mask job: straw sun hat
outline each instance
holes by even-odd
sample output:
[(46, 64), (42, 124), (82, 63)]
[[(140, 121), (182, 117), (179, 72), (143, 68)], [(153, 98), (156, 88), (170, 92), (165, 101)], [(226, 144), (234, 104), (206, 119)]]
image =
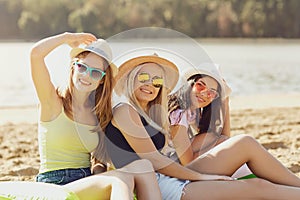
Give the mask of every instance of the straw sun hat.
[(88, 51), (93, 53), (105, 59), (109, 64), (112, 70), (114, 78), (117, 74), (118, 70), (116, 66), (112, 63), (112, 52), (111, 48), (106, 40), (102, 39), (99, 39), (82, 48), (80, 47), (73, 48), (70, 53), (70, 57), (73, 59), (75, 57), (79, 54), (83, 52)]
[(155, 63), (162, 67), (164, 70), (165, 74), (164, 81), (164, 85), (168, 90), (172, 91), (175, 86), (177, 83), (179, 76), (179, 74), (178, 69), (176, 65), (170, 61), (164, 58), (160, 57), (155, 54), (153, 55), (135, 57), (126, 61), (122, 64), (120, 65), (118, 74), (116, 78), (117, 83), (114, 89), (115, 89), (116, 94), (121, 95), (123, 91), (125, 88), (125, 83), (128, 76), (129, 72), (138, 66), (145, 63)]

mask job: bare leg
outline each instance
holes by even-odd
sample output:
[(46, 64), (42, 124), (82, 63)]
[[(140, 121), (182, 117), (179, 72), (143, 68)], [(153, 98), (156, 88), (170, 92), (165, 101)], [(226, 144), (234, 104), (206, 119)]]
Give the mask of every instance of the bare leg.
[[(126, 166), (117, 170), (114, 170), (80, 179), (62, 186), (58, 186), (53, 184), (31, 182), (14, 182), (1, 184), (0, 192), (1, 194), (1, 189), (7, 191), (3, 194), (10, 194), (7, 188), (15, 188), (16, 183), (21, 184), (23, 191), (17, 189), (18, 194), (22, 194), (31, 195), (34, 199), (34, 192), (48, 192), (54, 191), (56, 196), (60, 192), (63, 196), (67, 193), (61, 188), (65, 188), (68, 191), (72, 191), (77, 195), (79, 199), (92, 200), (121, 200), (133, 200), (134, 185), (136, 187), (139, 200), (148, 200), (152, 199), (159, 200), (161, 199), (161, 195), (154, 171), (151, 162), (146, 160), (139, 160), (133, 162)], [(17, 193), (11, 192), (11, 194), (16, 195)], [(49, 194), (53, 194), (53, 192)]]
[(193, 182), (189, 184), (185, 187), (185, 191), (181, 199), (184, 200), (199, 200), (203, 199), (216, 200), (233, 200), (231, 199), (247, 200), (295, 200), (299, 199), (300, 193), (300, 188), (275, 184), (265, 180), (256, 178), (254, 179), (243, 180), (235, 181), (201, 181)]
[(152, 199), (158, 200), (162, 199), (160, 191), (154, 171), (154, 170), (150, 161), (146, 160), (138, 160), (133, 162), (118, 170), (119, 171), (123, 173), (130, 173), (134, 178), (136, 192), (138, 200), (154, 200)]
[(245, 163), (247, 163), (248, 166), (255, 175), (259, 177), (270, 181), (277, 184), (295, 186), (300, 187), (300, 179), (290, 171), (281, 163), (275, 158), (261, 145), (253, 138), (251, 136), (243, 135), (239, 135), (228, 139), (211, 150), (204, 155), (199, 157), (190, 163), (187, 167), (193, 169), (202, 173), (213, 174), (218, 174), (227, 175), (231, 176), (237, 169)]
[(131, 182), (133, 183), (133, 179), (129, 180), (127, 176), (126, 178), (128, 182), (124, 183), (124, 179), (122, 180), (116, 177), (112, 176), (96, 175), (94, 175), (89, 177), (72, 182), (63, 186), (64, 187), (73, 192), (81, 199), (92, 200), (96, 200), (100, 199), (99, 197), (104, 200), (107, 199), (116, 200), (120, 199), (131, 200), (133, 199), (132, 192), (129, 188), (127, 184)]
[(139, 200), (149, 200), (154, 199), (161, 200), (161, 195), (154, 171), (151, 162), (147, 160), (138, 160), (129, 164), (122, 168), (115, 170), (110, 171), (100, 174), (91, 176), (71, 183), (66, 185), (65, 187), (77, 194), (80, 199), (95, 200), (101, 196), (101, 199), (106, 199), (117, 200), (122, 199), (127, 200), (132, 200), (133, 196), (134, 186), (137, 192), (137, 196)]

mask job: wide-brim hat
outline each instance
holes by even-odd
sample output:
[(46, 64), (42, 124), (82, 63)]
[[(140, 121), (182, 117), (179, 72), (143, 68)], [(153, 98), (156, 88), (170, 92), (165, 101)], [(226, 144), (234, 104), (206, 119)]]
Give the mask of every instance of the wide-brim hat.
[(81, 53), (87, 51), (91, 52), (101, 57), (106, 60), (109, 64), (112, 70), (114, 78), (116, 76), (118, 72), (118, 68), (112, 63), (112, 51), (110, 46), (106, 40), (102, 39), (97, 39), (97, 40), (86, 46), (82, 48), (81, 47), (77, 47), (73, 48), (70, 52), (70, 56), (72, 59), (74, 58)]
[(121, 95), (125, 87), (125, 83), (128, 76), (129, 72), (138, 66), (143, 64), (146, 63), (155, 63), (162, 67), (163, 68), (165, 73), (164, 80), (164, 87), (166, 87), (169, 91), (173, 90), (177, 83), (179, 78), (179, 74), (177, 66), (172, 62), (164, 58), (160, 57), (157, 55), (149, 55), (145, 56), (141, 56), (132, 58), (126, 61), (119, 66), (118, 70), (118, 74), (116, 77), (117, 82), (115, 87), (114, 89), (116, 93), (116, 94)]
[(205, 63), (195, 67), (193, 67), (193, 66), (185, 68), (182, 72), (182, 78), (183, 76), (184, 80), (187, 80), (193, 76), (199, 74), (207, 75), (213, 78), (218, 82), (221, 87), (221, 94), (223, 98), (228, 97), (231, 93), (231, 89), (227, 84), (224, 79), (223, 79), (218, 66), (214, 63)]

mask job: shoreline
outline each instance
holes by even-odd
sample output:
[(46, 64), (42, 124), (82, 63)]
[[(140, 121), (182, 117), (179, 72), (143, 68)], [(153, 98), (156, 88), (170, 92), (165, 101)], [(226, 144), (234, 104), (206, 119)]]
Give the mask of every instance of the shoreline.
[(278, 94), (256, 95), (230, 96), (230, 110), (249, 109), (260, 109), (275, 108), (279, 108), (288, 107), (286, 108), (293, 107), (300, 107), (300, 94), (294, 93), (296, 94)]
[[(255, 109), (259, 109), (284, 108), (289, 108), (293, 107), (296, 108), (300, 107), (300, 94), (269, 94), (265, 95), (259, 95), (237, 96), (230, 96), (230, 110), (235, 111), (240, 110)], [(33, 123), (37, 123), (38, 117), (38, 105), (28, 105), (6, 106), (0, 106), (0, 124), (9, 123), (18, 123), (22, 122)]]
[(34, 124), (32, 123), (37, 123), (38, 119), (38, 112), (37, 105), (25, 105), (23, 106), (10, 106), (0, 107), (0, 126), (1, 124), (12, 123), (29, 123)]

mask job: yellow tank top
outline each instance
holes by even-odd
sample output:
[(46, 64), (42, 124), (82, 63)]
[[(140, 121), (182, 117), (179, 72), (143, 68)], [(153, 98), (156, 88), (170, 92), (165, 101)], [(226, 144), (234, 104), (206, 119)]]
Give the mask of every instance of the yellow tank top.
[(61, 169), (72, 168), (83, 168), (90, 167), (90, 153), (95, 149), (98, 144), (99, 140), (97, 133), (92, 131), (95, 127), (78, 123), (72, 120), (62, 111), (57, 118), (49, 122), (45, 122), (39, 121), (38, 128), (39, 153), (40, 155), (40, 173)]

